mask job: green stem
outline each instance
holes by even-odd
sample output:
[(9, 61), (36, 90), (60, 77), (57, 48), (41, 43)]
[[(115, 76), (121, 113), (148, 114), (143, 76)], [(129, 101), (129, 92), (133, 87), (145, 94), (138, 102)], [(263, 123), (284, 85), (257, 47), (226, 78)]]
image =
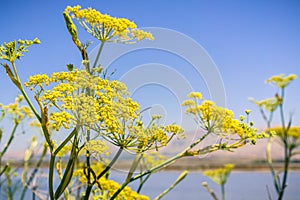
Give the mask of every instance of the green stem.
[[(73, 176), (73, 174), (78, 156), (79, 151), (78, 148), (78, 134), (75, 134), (73, 141), (72, 147), (67, 165), (62, 178), (58, 186), (54, 195), (54, 198), (57, 199), (62, 195), (68, 186)], [(77, 130), (76, 133), (78, 133)]]
[(72, 139), (74, 135), (78, 133), (78, 131), (79, 127), (77, 126), (76, 126), (71, 133), (58, 147), (54, 152), (54, 153), (52, 154), (56, 156), (62, 148), (64, 148), (67, 143)]
[(104, 46), (105, 42), (102, 41), (98, 52), (96, 58), (94, 62), (93, 67), (94, 69), (96, 67), (99, 59)]
[[(92, 184), (91, 183), (91, 174), (90, 167), (91, 169), (90, 158), (90, 154), (89, 150), (86, 150), (86, 163), (88, 170), (89, 168), (87, 176), (88, 185)], [(87, 142), (90, 141), (90, 132), (91, 131), (87, 130)]]
[[(6, 164), (2, 170), (0, 172), (0, 178), (4, 172), (5, 174), (6, 169), (7, 171), (8, 165)], [(1, 186), (1, 182), (0, 181), (0, 186)], [(1, 190), (0, 189), (0, 191), (1, 191)], [(1, 188), (1, 187), (0, 187), (0, 188)]]
[(6, 195), (7, 193), (7, 199), (9, 200), (13, 200), (12, 184), (11, 177), (10, 170), (7, 170), (5, 174), (7, 182), (7, 190)]
[(143, 156), (144, 155), (139, 153), (137, 154), (136, 154), (135, 158), (131, 166), (126, 179), (125, 182), (130, 181), (131, 178), (139, 163)]
[(33, 105), (24, 89), (22, 85), (19, 77), (18, 74), (16, 67), (14, 62), (11, 62), (11, 64), (12, 64), (15, 76), (20, 85), (20, 87), (18, 87), (20, 90), (26, 101), (34, 114), (38, 120), (40, 122), (41, 122), (41, 118)]
[(4, 148), (0, 154), (0, 158), (2, 159), (2, 158), (6, 152), (12, 141), (14, 137), (14, 135), (19, 124), (20, 123), (15, 123), (12, 131), (8, 141)]
[(280, 108), (280, 113), (282, 126), (284, 134), (284, 137), (288, 136), (284, 133), (286, 133), (285, 121), (283, 107), (284, 92), (284, 88), (283, 88), (281, 93), (281, 97), (282, 101), (279, 106)]
[(285, 127), (285, 123), (283, 107), (284, 91), (284, 87), (281, 92), (281, 97), (282, 101), (280, 105), (280, 113), (282, 125), (283, 132), (283, 136), (284, 150), (284, 161), (285, 159), (284, 167), (284, 171), (283, 178), (279, 194), (278, 199), (278, 200), (282, 200), (283, 199), (284, 191), (285, 191), (289, 167), (290, 157), (290, 151), (289, 149), (287, 128)]
[(225, 184), (221, 184), (222, 200), (225, 200)]
[(272, 138), (269, 138), (267, 145), (267, 149), (266, 153), (268, 165), (270, 169), (273, 179), (273, 183), (275, 187), (277, 193), (279, 193), (280, 189), (278, 177), (276, 174), (275, 170), (272, 164), (271, 146), (272, 144)]
[(17, 70), (14, 62), (11, 62), (13, 68), (14, 74), (19, 83), (21, 83)]
[(30, 177), (24, 186), (22, 191), (21, 198), (19, 199), (23, 200), (25, 196), (28, 186), (30, 185), (39, 169), (44, 159), (47, 152), (47, 147), (48, 146), (44, 145), (44, 148), (39, 160), (34, 169), (31, 175), (30, 176)]
[(288, 147), (285, 146), (285, 158), (284, 171), (283, 178), (281, 186), (281, 189), (279, 193), (278, 200), (282, 200), (283, 198), (284, 192), (287, 185), (286, 185), (288, 174), (289, 165), (290, 161), (290, 155), (291, 155), (289, 150)]
[(53, 200), (54, 200), (54, 195), (53, 180), (54, 176), (53, 178), (54, 170), (55, 160), (56, 156), (52, 154), (51, 155), (49, 169), (49, 177), (48, 181), (49, 185), (49, 191), (50, 199)]
[(111, 162), (109, 164), (97, 177), (97, 179), (99, 179), (108, 172), (117, 160), (121, 154), (123, 150), (123, 147), (120, 147), (118, 151)]
[[(88, 169), (87, 180), (88, 181), (87, 184), (89, 186), (87, 186), (85, 194), (84, 199), (87, 199), (88, 200), (92, 189), (94, 184), (95, 184), (95, 179), (92, 184), (91, 179), (91, 175), (90, 166), (91, 168), (90, 161), (90, 153), (87, 149), (86, 151), (86, 164)], [(91, 132), (88, 132), (87, 137), (87, 141), (91, 140), (90, 139), (90, 135), (89, 133)]]
[(150, 178), (151, 174), (148, 174), (146, 177), (146, 178), (141, 181), (139, 186), (137, 190), (137, 193), (141, 193), (140, 192), (145, 182)]
[(203, 182), (202, 185), (209, 193), (212, 197), (214, 200), (218, 200), (217, 196), (216, 195), (212, 189), (210, 188), (206, 182)]
[(163, 191), (160, 195), (155, 198), (154, 200), (159, 200), (167, 194), (173, 189), (185, 178), (188, 173), (188, 171), (183, 171), (185, 172), (182, 172), (175, 182), (167, 189)]
[(123, 150), (123, 147), (120, 147), (118, 151), (112, 160), (106, 168), (98, 175), (96, 180), (94, 180), (92, 184), (88, 185), (84, 198), (84, 200), (88, 200), (93, 186), (97, 181), (98, 180), (109, 171), (114, 164), (117, 160), (121, 154)]

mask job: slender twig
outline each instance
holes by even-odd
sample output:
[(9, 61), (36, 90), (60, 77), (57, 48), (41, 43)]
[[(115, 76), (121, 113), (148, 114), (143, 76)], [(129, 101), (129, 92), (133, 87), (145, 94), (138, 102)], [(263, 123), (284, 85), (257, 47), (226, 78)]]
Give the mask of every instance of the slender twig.
[(96, 180), (94, 180), (91, 184), (87, 186), (86, 191), (84, 198), (84, 200), (88, 200), (93, 186), (97, 181), (98, 180), (109, 171), (116, 161), (117, 161), (123, 150), (123, 147), (120, 147), (118, 151), (114, 157), (111, 161), (102, 172), (98, 175)]
[(279, 183), (280, 184), (278, 179), (274, 168), (272, 164), (271, 146), (272, 144), (272, 138), (269, 138), (267, 145), (267, 149), (266, 153), (268, 165), (270, 169), (272, 175), (275, 188), (277, 193), (279, 193), (280, 189)]
[(225, 200), (225, 184), (221, 184), (221, 190), (222, 196), (222, 200)]
[(139, 163), (143, 156), (143, 153), (139, 153), (137, 154), (136, 154), (135, 158), (131, 166), (126, 179), (125, 182), (130, 181), (131, 178)]
[(20, 123), (15, 122), (13, 129), (11, 132), (10, 136), (4, 148), (1, 152), (0, 154), (0, 158), (2, 158), (6, 152), (12, 141), (14, 137), (14, 135), (19, 124)]
[[(2, 170), (0, 172), (0, 178), (4, 172), (5, 174), (6, 169), (8, 168), (8, 164), (6, 164)], [(1, 187), (1, 183), (0, 181), (0, 185)]]
[(212, 197), (214, 200), (218, 200), (217, 196), (214, 192), (208, 185), (206, 182), (203, 182), (202, 185), (209, 193)]
[(41, 154), (40, 158), (35, 167), (28, 180), (24, 186), (21, 194), (21, 198), (19, 199), (23, 200), (28, 187), (34, 179), (46, 155), (47, 151), (47, 147), (48, 146), (44, 145), (44, 148)]
[[(150, 178), (151, 174), (148, 174), (146, 177), (146, 178), (141, 181), (137, 190), (137, 193), (140, 193), (141, 190), (146, 181)], [(141, 176), (141, 178), (142, 178), (142, 177)]]
[(268, 199), (271, 200), (272, 200), (271, 194), (269, 188), (267, 184), (266, 187), (267, 192), (268, 196)]
[(183, 171), (177, 179), (170, 187), (165, 190), (154, 199), (155, 200), (159, 200), (165, 196), (167, 194), (173, 189), (187, 176), (188, 172), (189, 171)]
[(68, 137), (61, 143), (53, 153), (55, 155), (57, 155), (62, 148), (64, 148), (67, 143), (72, 139), (74, 135), (78, 133), (78, 131), (79, 127), (77, 126), (76, 126)]
[(95, 60), (93, 66), (94, 69), (96, 67), (99, 59), (105, 43), (106, 42), (102, 41), (99, 49)]
[(21, 83), (21, 81), (18, 74), (16, 66), (14, 62), (11, 62), (14, 72), (14, 74), (16, 79), (19, 83), (20, 84), (16, 85), (18, 87), (25, 99), (32, 111), (38, 120), (40, 122), (41, 122), (41, 118), (37, 111), (33, 105), (27, 94), (24, 89)]

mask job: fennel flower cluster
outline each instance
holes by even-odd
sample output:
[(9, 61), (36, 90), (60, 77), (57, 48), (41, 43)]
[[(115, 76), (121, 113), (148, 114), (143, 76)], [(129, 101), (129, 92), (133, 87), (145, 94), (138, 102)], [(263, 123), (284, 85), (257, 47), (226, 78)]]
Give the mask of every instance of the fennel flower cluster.
[(173, 124), (162, 126), (157, 123), (159, 118), (154, 119), (147, 127), (140, 120), (140, 107), (138, 103), (133, 101), (129, 96), (126, 85), (116, 80), (109, 80), (90, 74), (85, 70), (76, 70), (78, 69), (67, 72), (56, 72), (49, 76), (42, 74), (38, 74), (30, 77), (25, 86), (36, 90), (37, 98), (43, 107), (51, 107), (52, 109), (50, 113), (48, 125), (53, 130), (58, 131), (62, 128), (67, 129), (73, 128), (76, 124), (82, 126), (87, 129), (95, 131), (106, 140), (115, 145), (134, 150), (144, 151), (155, 147), (156, 148), (166, 145), (175, 134), (179, 136), (183, 134), (183, 130), (180, 126)]
[(129, 146), (131, 150), (142, 152), (149, 150), (155, 149), (157, 150), (158, 148), (166, 146), (171, 140), (174, 136), (178, 136), (180, 139), (182, 134), (183, 136), (184, 130), (179, 126), (174, 124), (170, 124), (165, 126), (159, 124), (159, 118), (154, 117), (150, 123), (146, 126), (145, 126), (143, 122), (139, 121), (139, 120), (130, 125), (128, 129), (129, 132), (128, 137)]
[(42, 102), (43, 106), (47, 106), (56, 108), (57, 112), (51, 112), (50, 117), (50, 126), (58, 131), (63, 127), (67, 129), (74, 127), (74, 125), (79, 124), (85, 126), (90, 129), (94, 129), (98, 127), (104, 128), (110, 132), (122, 131), (118, 129), (119, 121), (115, 118), (122, 114), (126, 118), (137, 117), (136, 112), (139, 108), (138, 104), (133, 102), (127, 95), (127, 90), (125, 85), (117, 81), (110, 81), (91, 75), (84, 70), (75, 70), (70, 72), (55, 72), (49, 77), (44, 74), (39, 74), (29, 77), (29, 81), (25, 83), (26, 87), (37, 90), (38, 99)]
[(292, 74), (285, 76), (285, 74), (281, 74), (279, 75), (273, 76), (266, 80), (266, 83), (271, 83), (280, 88), (284, 88), (290, 84), (291, 82), (292, 81), (297, 78), (297, 75), (293, 74)]
[(281, 103), (281, 100), (279, 98), (274, 97), (270, 98), (269, 98), (258, 101), (252, 98), (249, 100), (256, 104), (259, 108), (263, 109), (269, 112), (274, 112), (278, 107)]
[[(72, 18), (76, 18), (81, 26), (90, 34), (99, 40), (103, 42), (113, 42), (130, 43), (134, 43), (141, 40), (146, 39), (152, 40), (154, 39), (151, 33), (146, 32), (142, 30), (138, 29), (135, 23), (125, 18), (121, 18), (111, 17), (110, 15), (104, 14), (94, 9), (90, 8), (85, 9), (81, 9), (81, 6), (78, 5), (73, 7), (68, 6), (63, 13), (66, 15), (71, 15)], [(74, 37), (76, 38), (77, 33), (74, 33)], [(76, 32), (74, 28), (72, 29)]]
[(258, 136), (257, 129), (253, 127), (253, 123), (249, 124), (234, 118), (234, 114), (231, 110), (217, 106), (214, 102), (208, 100), (204, 100), (201, 93), (193, 92), (188, 95), (189, 99), (184, 101), (181, 105), (186, 107), (186, 113), (192, 115), (197, 123), (203, 129), (211, 133), (217, 134), (219, 136), (226, 139), (230, 139), (237, 135), (238, 139), (246, 141), (246, 140), (251, 141), (252, 145), (256, 143), (256, 139)]
[(203, 172), (203, 176), (204, 175), (208, 177), (216, 183), (220, 185), (225, 185), (232, 169), (234, 168), (234, 164), (225, 164), (224, 167), (219, 168), (211, 170), (207, 170)]
[(284, 94), (283, 92), (285, 88), (286, 87), (295, 79), (297, 78), (297, 75), (293, 74), (288, 75), (280, 74), (281, 75), (277, 75), (273, 76), (266, 80), (266, 83), (269, 83), (274, 85), (280, 89), (281, 89), (281, 94), (276, 93), (276, 94), (274, 97), (265, 99), (259, 101), (252, 98), (250, 98), (250, 102), (251, 101), (257, 105), (261, 110), (262, 112), (266, 111), (270, 113), (273, 113), (283, 102)]
[(15, 102), (7, 105), (0, 104), (0, 112), (1, 110), (3, 115), (6, 114), (11, 117), (14, 122), (14, 123), (19, 124), (25, 117), (32, 118), (33, 116), (33, 115), (29, 107), (25, 106), (21, 106), (20, 103), (22, 102), (23, 98), (24, 97), (20, 95), (15, 98)]
[(16, 40), (6, 43), (5, 41), (0, 47), (0, 59), (6, 60), (12, 63), (17, 59), (21, 59), (22, 56), (24, 56), (24, 52), (28, 52), (28, 47), (34, 44), (40, 44), (40, 40), (36, 38), (33, 40), (23, 40), (19, 39), (17, 42)]
[(271, 133), (271, 134), (281, 138), (284, 139), (286, 136), (287, 138), (289, 143), (293, 144), (293, 148), (300, 146), (300, 127), (294, 126), (292, 127), (291, 127), (285, 132), (282, 127), (276, 127), (267, 129), (266, 132)]

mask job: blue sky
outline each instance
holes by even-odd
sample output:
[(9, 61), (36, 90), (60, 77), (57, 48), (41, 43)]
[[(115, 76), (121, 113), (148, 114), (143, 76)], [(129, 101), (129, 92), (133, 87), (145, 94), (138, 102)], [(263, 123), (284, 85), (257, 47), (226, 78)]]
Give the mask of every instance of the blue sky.
[[(17, 39), (32, 39), (37, 37), (41, 40), (41, 44), (30, 48), (28, 53), (17, 64), (22, 80), (25, 81), (28, 76), (37, 73), (49, 73), (66, 69), (65, 65), (69, 63), (80, 64), (80, 55), (73, 44), (65, 26), (62, 13), (66, 6), (79, 4), (83, 7), (92, 7), (102, 12), (118, 17), (125, 17), (133, 21), (140, 27), (159, 27), (173, 30), (185, 35), (201, 45), (217, 67), (223, 81), (226, 95), (226, 105), (235, 112), (238, 117), (246, 109), (253, 110), (253, 119), (258, 126), (264, 126), (258, 110), (247, 98), (251, 97), (261, 99), (273, 96), (276, 90), (263, 82), (272, 75), (294, 73), (300, 76), (300, 5), (299, 1), (220, 1), (214, 0), (162, 1), (158, 0), (146, 1), (87, 0), (81, 1), (37, 0), (17, 1), (1, 1), (1, 16), (0, 43)], [(145, 50), (141, 52), (133, 52), (123, 57), (112, 64), (109, 69), (118, 69), (114, 78), (118, 79), (131, 70), (140, 65), (151, 63), (161, 64), (175, 70), (190, 84), (192, 88), (201, 92), (209, 99), (209, 93), (203, 77), (197, 75), (190, 64), (180, 58), (169, 53), (155, 50)], [(167, 114), (167, 122), (181, 122), (180, 105), (176, 96), (168, 87), (157, 84), (149, 84), (136, 90), (133, 96), (144, 107), (153, 106), (158, 112)], [(296, 80), (287, 89), (286, 113), (294, 111), (295, 125), (300, 125), (300, 98), (299, 91), (300, 81)], [(4, 103), (10, 103), (18, 92), (11, 84), (2, 68), (0, 74), (0, 82), (1, 88), (0, 101)], [(79, 27), (79, 37), (82, 41), (95, 40)], [(91, 50), (97, 45), (96, 41), (89, 50)], [(166, 80), (174, 77), (166, 76)], [(147, 73), (140, 75), (147, 77)]]

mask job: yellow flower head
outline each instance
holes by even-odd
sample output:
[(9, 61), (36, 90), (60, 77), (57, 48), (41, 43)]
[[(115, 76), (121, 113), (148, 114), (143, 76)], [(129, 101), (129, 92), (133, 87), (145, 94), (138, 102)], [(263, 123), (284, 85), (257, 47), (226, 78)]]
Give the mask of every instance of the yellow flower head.
[[(287, 132), (287, 136), (295, 139), (299, 139), (300, 141), (300, 127), (293, 127), (289, 128)], [(284, 132), (282, 128), (283, 127), (275, 127), (277, 128), (272, 128), (267, 130), (267, 132), (275, 132), (277, 136), (282, 137), (280, 138), (284, 138)]]
[(207, 170), (203, 172), (204, 175), (208, 177), (216, 183), (220, 185), (225, 185), (232, 169), (234, 168), (234, 164), (227, 164), (223, 166), (225, 167), (215, 169), (213, 170)]
[(13, 103), (7, 104), (9, 105), (4, 105), (0, 104), (0, 111), (2, 110), (4, 115), (6, 114), (13, 118), (14, 123), (19, 123), (25, 118), (27, 117), (32, 119), (33, 115), (29, 107), (25, 106), (21, 106), (20, 103), (22, 102), (23, 98), (24, 97), (20, 95), (15, 98), (15, 102)]
[[(115, 18), (91, 8), (83, 9), (79, 6), (72, 7), (68, 6), (64, 11), (64, 15), (72, 13), (71, 14), (72, 17), (77, 19), (80, 25), (90, 34), (99, 40), (103, 42), (110, 41), (110, 42), (133, 43), (145, 39), (154, 40), (153, 36), (149, 33), (138, 29), (135, 23), (125, 18)], [(72, 36), (77, 34), (77, 30), (76, 32)]]
[(271, 83), (280, 88), (284, 88), (292, 82), (290, 81), (292, 81), (297, 78), (297, 75), (293, 74), (291, 74), (287, 76), (283, 75), (285, 74), (281, 74), (279, 75), (273, 76), (265, 81), (267, 82), (265, 83)]
[[(187, 96), (191, 99), (185, 100), (182, 104), (182, 106), (186, 106), (186, 113), (187, 113), (193, 116), (195, 120), (201, 128), (212, 133), (214, 133), (222, 137), (227, 139), (233, 136), (235, 136), (244, 141), (251, 141), (252, 144), (255, 144), (257, 136), (257, 129), (253, 128), (252, 125), (247, 125), (249, 124), (243, 122), (244, 117), (240, 117), (240, 120), (234, 118), (234, 114), (231, 110), (217, 106), (214, 102), (207, 100), (203, 100), (198, 102), (200, 98), (196, 93), (192, 93)], [(249, 113), (251, 111), (246, 111)]]
[(282, 102), (279, 98), (273, 97), (275, 98), (269, 98), (258, 101), (252, 98), (250, 98), (250, 102), (251, 101), (257, 105), (259, 107), (266, 110), (266, 111), (270, 112), (274, 112)]
[(203, 99), (202, 94), (199, 92), (192, 92), (188, 94), (188, 98), (202, 99)]
[(24, 56), (23, 52), (28, 52), (28, 47), (34, 44), (40, 44), (40, 40), (36, 38), (33, 40), (20, 40), (16, 41), (16, 40), (6, 43), (5, 41), (1, 46), (0, 44), (0, 59), (6, 60), (10, 62), (14, 62), (17, 59), (21, 59), (22, 56)]

